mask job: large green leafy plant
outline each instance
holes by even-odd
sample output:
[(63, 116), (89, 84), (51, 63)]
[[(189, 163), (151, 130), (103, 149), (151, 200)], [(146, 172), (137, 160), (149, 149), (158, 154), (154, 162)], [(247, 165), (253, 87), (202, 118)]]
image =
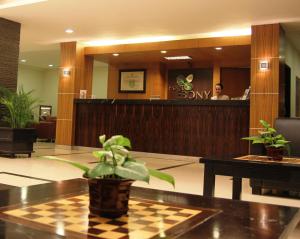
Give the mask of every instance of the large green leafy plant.
[(99, 151), (94, 151), (93, 154), (98, 160), (97, 165), (91, 169), (80, 163), (51, 156), (47, 156), (43, 158), (58, 160), (72, 165), (80, 169), (84, 172), (84, 176), (88, 178), (111, 179), (129, 179), (143, 181), (148, 183), (151, 175), (162, 180), (166, 181), (174, 186), (175, 184), (174, 178), (170, 175), (154, 169), (150, 169), (146, 167), (144, 162), (137, 161), (133, 158), (128, 150), (131, 148), (131, 143), (129, 139), (121, 135), (112, 136), (112, 137), (106, 140), (106, 136), (104, 134), (98, 138), (103, 147), (103, 149)]
[(288, 150), (289, 152), (289, 147), (288, 143), (289, 143), (282, 134), (278, 134), (276, 130), (277, 129), (272, 128), (270, 124), (263, 120), (260, 120), (260, 124), (263, 126), (264, 130), (259, 132), (259, 134), (258, 136), (254, 136), (242, 138), (242, 139), (252, 141), (252, 144), (264, 144), (266, 148), (267, 147), (283, 148)]
[(1, 94), (0, 99), (0, 103), (6, 108), (6, 112), (3, 118), (3, 121), (7, 122), (11, 128), (26, 128), (32, 123), (34, 119), (34, 115), (33, 111), (36, 106), (37, 100), (32, 97), (32, 92), (34, 91), (25, 92), (22, 87), (16, 92), (13, 92), (3, 87), (0, 87), (0, 92)]

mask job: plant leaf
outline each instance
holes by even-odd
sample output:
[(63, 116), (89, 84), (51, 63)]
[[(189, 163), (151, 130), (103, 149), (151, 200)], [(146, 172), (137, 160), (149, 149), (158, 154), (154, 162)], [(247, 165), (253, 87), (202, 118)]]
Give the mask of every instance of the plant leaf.
[(131, 148), (131, 143), (129, 139), (123, 136), (116, 139), (116, 144), (121, 146)]
[(105, 176), (114, 174), (114, 170), (112, 165), (108, 163), (104, 162), (100, 162), (102, 163), (98, 163), (96, 167), (89, 171), (88, 176), (88, 177), (93, 178)]
[(106, 135), (101, 135), (100, 137), (99, 135), (99, 140), (102, 145), (104, 144), (106, 137)]
[(260, 125), (264, 125), (262, 126), (267, 129), (270, 127), (270, 124), (263, 120), (258, 121), (262, 124)]
[[(145, 174), (144, 170), (140, 170), (136, 167), (130, 167), (132, 168), (124, 167), (118, 165), (115, 169), (115, 174), (123, 178), (135, 180), (142, 181), (149, 183), (149, 174), (148, 170), (146, 174)], [(141, 166), (141, 164), (138, 165)]]
[(67, 163), (75, 167), (80, 169), (86, 173), (84, 174), (88, 174), (88, 173), (90, 169), (84, 165), (77, 162), (72, 161), (52, 156), (43, 156), (39, 158), (44, 159), (48, 159), (62, 162)]
[(149, 174), (152, 176), (165, 181), (173, 185), (174, 188), (175, 186), (175, 181), (174, 177), (170, 175), (160, 171), (153, 169), (147, 169), (149, 170)]
[(112, 149), (116, 152), (121, 154), (125, 155), (129, 154), (129, 152), (124, 146), (118, 145), (112, 145), (111, 148)]
[(101, 159), (106, 156), (107, 157), (113, 157), (113, 156), (112, 152), (104, 151), (94, 151), (93, 154), (94, 157)]

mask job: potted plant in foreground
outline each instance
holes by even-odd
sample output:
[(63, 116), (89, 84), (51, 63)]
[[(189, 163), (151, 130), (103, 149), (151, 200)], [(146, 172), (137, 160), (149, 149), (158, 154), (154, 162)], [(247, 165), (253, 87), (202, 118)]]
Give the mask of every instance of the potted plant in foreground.
[(288, 143), (289, 143), (282, 134), (277, 134), (277, 133), (276, 129), (272, 128), (270, 124), (263, 120), (259, 120), (264, 129), (263, 131), (260, 131), (258, 136), (246, 137), (241, 139), (252, 141), (252, 144), (264, 144), (266, 151), (267, 156), (271, 159), (274, 160), (282, 160), (283, 155), (285, 150), (289, 152), (289, 147)]
[(93, 154), (98, 160), (97, 165), (91, 169), (77, 162), (66, 160), (51, 156), (46, 156), (43, 158), (58, 160), (72, 165), (80, 169), (84, 172), (84, 177), (88, 179), (90, 203), (89, 208), (92, 214), (113, 218), (119, 217), (128, 212), (128, 203), (130, 187), (134, 180), (149, 182), (150, 175), (170, 183), (174, 186), (175, 184), (174, 179), (172, 176), (154, 169), (148, 169), (143, 162), (138, 161), (133, 158), (128, 150), (131, 148), (131, 143), (129, 139), (121, 135), (114, 136), (106, 140), (106, 136), (103, 135), (98, 138), (103, 147), (103, 149), (99, 151), (94, 151)]
[(17, 153), (28, 154), (30, 157), (33, 150), (33, 144), (36, 140), (36, 130), (33, 128), (29, 128), (32, 124), (34, 119), (33, 115), (34, 115), (33, 111), (36, 106), (36, 101), (31, 95), (33, 91), (25, 92), (21, 87), (17, 92), (13, 92), (3, 87), (0, 87), (0, 103), (5, 109), (4, 115), (2, 119), (8, 127), (0, 127), (0, 152), (7, 154), (9, 154), (14, 157)]

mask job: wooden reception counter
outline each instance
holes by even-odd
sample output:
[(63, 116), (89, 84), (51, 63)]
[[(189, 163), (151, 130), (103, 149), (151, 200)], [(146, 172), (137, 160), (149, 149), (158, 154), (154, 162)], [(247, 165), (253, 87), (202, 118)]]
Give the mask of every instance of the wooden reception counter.
[(218, 157), (233, 157), (248, 154), (248, 146), (247, 142), (242, 141), (241, 138), (247, 136), (249, 131), (249, 101), (243, 101), (177, 100), (122, 100), (100, 99), (76, 99), (75, 145), (79, 146), (100, 147), (98, 136), (104, 134), (108, 136), (121, 134), (131, 139), (134, 152), (135, 151), (195, 156)]

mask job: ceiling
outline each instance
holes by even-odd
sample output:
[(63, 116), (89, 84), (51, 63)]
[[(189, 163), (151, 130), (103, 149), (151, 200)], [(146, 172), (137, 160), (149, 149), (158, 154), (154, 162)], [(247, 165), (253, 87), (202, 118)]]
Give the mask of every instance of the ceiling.
[[(163, 54), (159, 51), (135, 52), (127, 53), (123, 53), (116, 57), (111, 54), (96, 55), (95, 59), (99, 61), (111, 64), (118, 64), (139, 63), (162, 62), (168, 65), (174, 65), (179, 64), (183, 62), (190, 62), (189, 64), (197, 63), (198, 64), (200, 63), (206, 66), (211, 66), (216, 63), (223, 67), (250, 67), (250, 45), (230, 46), (225, 47), (221, 50), (216, 50), (212, 47), (206, 48), (186, 49), (170, 50), (165, 54)], [(168, 56), (181, 56), (183, 55), (190, 56), (193, 60), (171, 61), (167, 60), (163, 57)]]
[[(208, 1), (190, 0), (181, 1), (177, 0), (108, 0), (49, 0), (20, 6), (1, 9), (0, 1), (0, 16), (15, 21), (22, 23), (21, 42), (21, 51), (33, 51), (57, 48), (59, 42), (70, 41), (74, 40), (84, 42), (99, 40), (116, 40), (149, 38), (154, 40), (158, 37), (165, 40), (191, 37), (208, 33), (228, 30), (249, 28), (252, 24), (261, 24), (277, 22), (286, 22), (300, 20), (300, 0), (274, 0), (270, 1), (252, 0), (245, 0), (241, 1), (235, 0), (212, 0)], [(75, 32), (69, 35), (63, 31), (67, 28), (73, 28)], [(8, 2), (21, 1), (19, 0), (11, 0)]]
[[(285, 26), (288, 36), (300, 50), (300, 24), (289, 24), (289, 22), (300, 22), (300, 0), (274, 0), (270, 1), (252, 0), (212, 0), (208, 1), (190, 0), (181, 1), (177, 0), (100, 0), (0, 0), (0, 17), (6, 18), (21, 23), (21, 53), (20, 58), (29, 57), (35, 58), (31, 64), (41, 67), (46, 67), (50, 64), (59, 65), (59, 42), (78, 41), (88, 45), (92, 42), (103, 44), (116, 44), (124, 42), (138, 42), (170, 40), (229, 35), (250, 34), (249, 30), (251, 25), (281, 22), (288, 22)], [(31, 2), (31, 4), (5, 8), (1, 4), (6, 2)], [(72, 28), (75, 32), (71, 34), (64, 33), (66, 28)]]

